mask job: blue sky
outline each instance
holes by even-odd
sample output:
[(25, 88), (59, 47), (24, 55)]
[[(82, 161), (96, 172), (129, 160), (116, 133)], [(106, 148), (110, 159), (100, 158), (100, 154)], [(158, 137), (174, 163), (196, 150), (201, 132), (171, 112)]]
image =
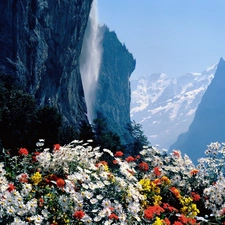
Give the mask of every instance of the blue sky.
[(189, 72), (201, 72), (211, 65), (219, 61), (219, 57), (225, 57), (225, 0), (98, 0), (98, 5), (99, 23), (107, 25), (110, 29), (115, 31), (120, 41), (126, 45), (128, 49), (133, 55), (137, 62), (136, 68), (131, 77), (134, 79), (143, 75), (147, 75), (156, 72), (162, 72), (171, 77), (175, 77)]

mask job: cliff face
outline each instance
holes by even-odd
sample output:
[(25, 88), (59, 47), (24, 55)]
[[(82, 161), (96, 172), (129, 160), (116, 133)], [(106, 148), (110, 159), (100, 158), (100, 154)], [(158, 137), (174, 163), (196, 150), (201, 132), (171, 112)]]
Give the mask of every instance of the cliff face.
[(127, 143), (130, 136), (126, 129), (127, 124), (130, 124), (130, 103), (131, 97), (130, 84), (129, 79), (131, 75), (135, 68), (136, 62), (133, 57), (133, 56), (121, 42), (119, 41), (115, 32), (111, 32), (105, 25), (100, 29), (103, 34), (102, 45), (103, 51), (102, 56), (102, 60), (97, 86), (94, 107), (95, 115), (100, 112), (106, 119), (110, 130), (118, 134), (121, 138), (122, 143)]
[(225, 107), (223, 103), (225, 102), (225, 94), (224, 90), (225, 80), (225, 61), (221, 58), (219, 63), (214, 77), (203, 96), (201, 101), (196, 111), (194, 119), (187, 132), (180, 135), (175, 143), (171, 145), (170, 150), (175, 149), (179, 149), (183, 152), (187, 154), (196, 164), (198, 159), (201, 157), (205, 157), (204, 151), (206, 150), (208, 145), (212, 142), (224, 142), (225, 138), (224, 129), (225, 131)]
[(64, 116), (65, 120), (75, 125), (79, 125), (83, 121), (87, 122), (85, 102), (79, 69), (79, 59), (85, 30), (91, 6), (92, 0), (22, 0), (18, 1), (12, 0), (0, 0), (0, 71), (4, 73), (11, 74), (18, 78), (23, 86), (24, 90), (35, 96), (40, 105), (50, 104), (56, 106)]

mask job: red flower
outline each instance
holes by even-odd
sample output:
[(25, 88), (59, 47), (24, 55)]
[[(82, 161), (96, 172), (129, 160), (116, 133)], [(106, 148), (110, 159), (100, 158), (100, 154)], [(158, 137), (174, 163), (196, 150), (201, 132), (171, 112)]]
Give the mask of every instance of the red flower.
[(163, 203), (163, 208), (166, 209), (167, 209), (171, 212), (177, 212), (179, 211), (175, 208), (171, 206), (167, 203)]
[(186, 216), (182, 215), (179, 217), (179, 221), (180, 220), (182, 224), (196, 224), (197, 221), (195, 220), (197, 219), (185, 217)]
[(172, 224), (175, 225), (182, 225), (184, 224), (178, 221), (176, 221)]
[(116, 219), (117, 221), (118, 217), (116, 214), (112, 213), (113, 214), (109, 214), (111, 215), (107, 218), (112, 219)]
[(121, 151), (117, 151), (114, 155), (115, 157), (119, 157), (123, 156), (123, 152)]
[(201, 199), (200, 195), (194, 192), (191, 192), (191, 195), (193, 199), (193, 201), (199, 201)]
[(64, 188), (65, 182), (62, 178), (58, 178), (60, 179), (57, 179), (56, 183), (59, 188)]
[(60, 144), (54, 144), (54, 149), (52, 150), (56, 151), (60, 149)]
[(57, 175), (53, 174), (50, 176), (50, 180), (57, 181), (59, 179)]
[(10, 192), (14, 190), (15, 190), (15, 186), (14, 185), (10, 183), (8, 189), (6, 189)]
[(154, 170), (154, 172), (156, 176), (160, 176), (161, 174), (160, 168), (159, 167), (155, 167)]
[(144, 217), (149, 220), (150, 220), (156, 215), (158, 215), (158, 217), (161, 213), (162, 212), (166, 211), (161, 207), (158, 205), (154, 205), (156, 206), (150, 206), (145, 210), (144, 211)]
[(141, 162), (139, 165), (139, 169), (144, 172), (148, 170), (149, 168), (148, 164), (145, 162)]
[(82, 219), (85, 214), (82, 210), (78, 210), (80, 211), (76, 211), (73, 215), (73, 217), (80, 220), (81, 219)]
[(39, 206), (42, 207), (44, 202), (43, 198), (40, 198), (39, 201)]
[(28, 150), (25, 148), (20, 148), (18, 152), (18, 153), (20, 156), (24, 155), (28, 155)]
[(118, 164), (118, 161), (117, 160), (113, 160), (113, 164)]
[(135, 160), (140, 159), (140, 155), (137, 155), (135, 158)]
[(39, 161), (36, 159), (36, 156), (40, 154), (40, 152), (34, 152), (32, 158), (33, 161), (35, 162)]
[(28, 178), (27, 174), (22, 174), (20, 180), (18, 180), (22, 183), (27, 183), (28, 182)]
[(135, 160), (135, 158), (131, 156), (127, 157), (125, 160), (128, 162), (136, 161)]

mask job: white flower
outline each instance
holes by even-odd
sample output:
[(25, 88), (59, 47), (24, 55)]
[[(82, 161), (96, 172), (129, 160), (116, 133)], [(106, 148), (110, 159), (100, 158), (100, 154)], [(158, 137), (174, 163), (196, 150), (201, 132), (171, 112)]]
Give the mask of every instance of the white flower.
[(86, 214), (82, 217), (81, 221), (85, 223), (86, 224), (92, 224), (92, 218)]
[(15, 214), (16, 211), (14, 207), (12, 206), (8, 206), (6, 209), (8, 214), (10, 215)]
[(95, 204), (99, 201), (95, 198), (91, 198), (93, 199), (90, 199), (91, 204)]
[(42, 222), (44, 218), (42, 218), (44, 217), (40, 215), (36, 215), (29, 218), (34, 221), (35, 225), (40, 225)]

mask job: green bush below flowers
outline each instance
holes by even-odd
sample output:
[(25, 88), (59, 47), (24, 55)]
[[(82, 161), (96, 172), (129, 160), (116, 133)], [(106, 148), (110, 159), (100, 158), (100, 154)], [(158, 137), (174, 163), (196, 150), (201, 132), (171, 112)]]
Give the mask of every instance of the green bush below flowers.
[[(109, 150), (91, 146), (91, 140), (86, 143), (76, 140), (65, 146), (55, 145), (54, 150), (42, 149), (42, 139), (37, 144), (37, 152), (29, 153), (28, 149), (22, 148), (18, 151), (18, 156), (11, 157), (9, 151), (3, 150), (0, 166), (0, 223), (17, 225), (30, 224), (47, 224), (51, 225), (78, 224), (119, 224), (123, 225), (144, 224), (163, 225), (202, 224), (225, 224), (225, 182), (224, 178), (225, 166), (225, 148), (223, 144), (213, 143), (208, 146), (205, 158), (199, 159), (199, 164), (195, 167), (187, 155), (182, 156), (180, 151), (175, 150), (171, 153), (161, 152), (155, 147), (143, 147), (140, 155), (123, 158), (123, 152), (118, 151), (114, 154)], [(113, 165), (109, 168), (108, 164)]]

